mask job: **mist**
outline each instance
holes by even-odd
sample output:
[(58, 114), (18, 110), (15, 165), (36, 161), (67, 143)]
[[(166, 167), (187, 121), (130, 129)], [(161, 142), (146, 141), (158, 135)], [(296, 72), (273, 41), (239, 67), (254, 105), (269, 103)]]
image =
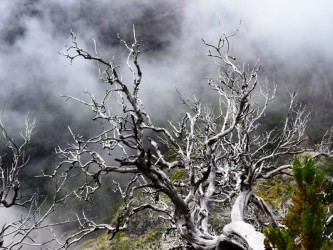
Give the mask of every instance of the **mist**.
[[(239, 63), (253, 63), (259, 58), (263, 69), (263, 74), (283, 88), (290, 89), (300, 86), (305, 89), (315, 90), (315, 94), (330, 94), (332, 76), (329, 69), (333, 59), (330, 44), (333, 37), (333, 31), (330, 27), (333, 18), (329, 11), (333, 6), (330, 1), (320, 1), (315, 4), (309, 2), (295, 1), (291, 2), (281, 1), (272, 3), (259, 1), (185, 1), (181, 4), (174, 1), (100, 1), (93, 3), (89, 1), (21, 1), (17, 3), (5, 0), (0, 2), (0, 33), (0, 79), (2, 86), (0, 101), (2, 109), (10, 117), (8, 122), (13, 131), (21, 126), (14, 121), (21, 121), (28, 111), (38, 120), (38, 133), (34, 138), (45, 139), (40, 143), (55, 146), (65, 139), (67, 125), (74, 125), (81, 119), (85, 119), (87, 112), (79, 105), (67, 102), (59, 95), (64, 94), (82, 97), (85, 89), (98, 93), (98, 74), (96, 65), (78, 60), (70, 66), (69, 61), (57, 53), (70, 41), (69, 31), (73, 30), (77, 34), (79, 43), (85, 48), (93, 50), (93, 43), (92, 39), (96, 39), (99, 52), (107, 57), (113, 56), (124, 65), (124, 49), (117, 38), (117, 33), (125, 39), (131, 40), (132, 27), (135, 23), (137, 36), (143, 41), (143, 54), (141, 61), (144, 70), (143, 99), (148, 102), (146, 107), (156, 107), (159, 112), (164, 105), (171, 110), (175, 94), (175, 88), (182, 90), (203, 90), (209, 92), (206, 87), (206, 77), (214, 74), (214, 63), (205, 56), (207, 49), (200, 39), (204, 38), (211, 43), (216, 41), (222, 29), (229, 34), (239, 28), (238, 34), (232, 41), (232, 51), (237, 57)], [(312, 79), (305, 82), (298, 78), (303, 74), (310, 74)], [(157, 101), (150, 96), (160, 96)]]
[[(208, 49), (202, 41), (202, 37), (212, 43), (217, 42), (222, 30), (230, 34), (239, 29), (238, 34), (231, 39), (231, 53), (237, 57), (238, 63), (253, 64), (260, 58), (259, 63), (262, 67), (262, 76), (277, 84), (281, 96), (289, 91), (300, 90), (304, 102), (312, 113), (312, 121), (309, 125), (310, 140), (315, 143), (327, 129), (331, 129), (333, 114), (331, 107), (333, 103), (332, 98), (333, 74), (331, 70), (333, 63), (333, 52), (330, 44), (333, 39), (333, 30), (330, 26), (333, 21), (333, 2), (327, 0), (313, 1), (251, 1), (239, 0), (175, 1), (103, 0), (99, 1), (53, 0), (46, 1), (26, 0), (19, 1), (1, 0), (0, 5), (0, 107), (5, 123), (14, 136), (22, 127), (27, 113), (36, 118), (37, 126), (32, 142), (31, 159), (24, 178), (38, 174), (41, 169), (52, 169), (58, 161), (53, 149), (70, 141), (69, 126), (76, 132), (85, 135), (93, 134), (95, 129), (90, 119), (90, 112), (77, 103), (66, 101), (62, 94), (86, 98), (82, 91), (87, 90), (98, 95), (103, 90), (98, 81), (97, 65), (78, 59), (71, 66), (69, 60), (59, 54), (64, 45), (70, 42), (70, 30), (75, 31), (80, 46), (90, 51), (94, 49), (93, 38), (96, 42), (99, 54), (109, 58), (114, 57), (122, 67), (126, 66), (125, 60), (126, 50), (117, 37), (117, 33), (126, 40), (131, 41), (133, 23), (139, 40), (142, 40), (142, 55), (141, 60), (143, 75), (141, 98), (152, 118), (160, 122), (173, 118), (175, 105), (179, 105), (176, 89), (188, 95), (196, 94), (203, 99), (212, 97), (212, 92), (207, 85), (206, 77), (215, 75), (215, 63), (206, 54)], [(125, 79), (129, 72), (123, 71)]]

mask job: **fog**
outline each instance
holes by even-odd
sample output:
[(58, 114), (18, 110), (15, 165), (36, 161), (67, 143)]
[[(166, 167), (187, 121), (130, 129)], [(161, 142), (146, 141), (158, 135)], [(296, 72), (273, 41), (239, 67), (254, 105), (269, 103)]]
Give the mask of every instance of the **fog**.
[[(239, 62), (255, 62), (259, 57), (263, 70), (263, 74), (280, 86), (319, 85), (321, 89), (331, 87), (331, 73), (326, 71), (333, 59), (330, 44), (333, 37), (333, 31), (330, 27), (333, 18), (329, 10), (333, 8), (331, 1), (319, 1), (315, 3), (300, 1), (263, 2), (259, 1), (185, 1), (181, 3), (174, 1), (100, 1), (96, 2), (86, 1), (13, 1), (4, 0), (0, 4), (0, 42), (0, 78), (2, 89), (0, 93), (0, 102), (14, 132), (28, 111), (37, 118), (39, 130), (36, 139), (44, 138), (43, 142), (53, 147), (61, 142), (66, 133), (66, 126), (86, 116), (86, 112), (75, 112), (84, 109), (78, 105), (66, 102), (59, 94), (68, 94), (81, 97), (84, 89), (98, 92), (96, 65), (78, 59), (71, 67), (68, 60), (57, 53), (70, 41), (70, 30), (75, 31), (83, 48), (93, 49), (92, 39), (96, 39), (99, 52), (107, 57), (114, 56), (123, 63), (124, 55), (116, 33), (127, 39), (131, 38), (132, 25), (136, 24), (138, 37), (144, 41), (142, 60), (144, 75), (142, 96), (148, 108), (154, 106), (149, 102), (163, 103), (155, 108), (160, 111), (163, 106), (167, 108), (173, 105), (174, 88), (187, 89), (204, 88), (207, 92), (205, 77), (214, 74), (215, 67), (211, 60), (205, 57), (207, 50), (200, 39), (204, 38), (214, 44), (222, 29), (230, 33), (240, 28), (237, 36), (232, 40), (232, 50), (237, 56)], [(316, 79), (303, 83), (298, 78), (304, 71)], [(157, 101), (150, 96), (160, 96)]]
[[(236, 56), (239, 63), (253, 63), (259, 59), (262, 66), (262, 75), (278, 85), (280, 93), (299, 89), (312, 114), (313, 121), (310, 125), (311, 138), (314, 142), (324, 130), (331, 129), (333, 113), (331, 109), (333, 77), (331, 70), (333, 55), (331, 44), (333, 39), (332, 18), (333, 2), (328, 0), (310, 1), (258, 1), (232, 0), (181, 1), (115, 0), (107, 1), (47, 0), (49, 1), (25, 0), (18, 1), (2, 0), (0, 4), (0, 101), (2, 116), (13, 135), (23, 127), (24, 117), (28, 113), (37, 119), (37, 129), (32, 140), (31, 159), (26, 176), (36, 175), (42, 169), (52, 168), (58, 162), (53, 148), (69, 141), (68, 124), (73, 130), (83, 134), (92, 134), (95, 128), (89, 120), (90, 114), (88, 110), (76, 103), (66, 101), (60, 94), (72, 95), (84, 98), (83, 89), (99, 94), (102, 88), (98, 83), (98, 71), (96, 65), (82, 60), (76, 60), (71, 66), (69, 60), (59, 54), (64, 45), (70, 42), (70, 30), (77, 34), (79, 45), (93, 52), (93, 39), (96, 40), (99, 53), (107, 58), (114, 56), (121, 66), (125, 67), (125, 55), (126, 51), (117, 38), (117, 33), (126, 40), (132, 40), (132, 25), (135, 25), (138, 38), (143, 40), (141, 63), (143, 70), (143, 79), (141, 97), (152, 117), (160, 122), (173, 117), (173, 110), (178, 103), (175, 88), (189, 95), (193, 93), (204, 99), (213, 94), (206, 83), (206, 78), (215, 74), (215, 63), (206, 56), (207, 50), (201, 39), (203, 38), (212, 43), (216, 42), (222, 30), (228, 33), (232, 33), (239, 29), (237, 35), (233, 37), (231, 51)], [(321, 126), (317, 132), (319, 118)], [(129, 73), (123, 70), (124, 77)]]

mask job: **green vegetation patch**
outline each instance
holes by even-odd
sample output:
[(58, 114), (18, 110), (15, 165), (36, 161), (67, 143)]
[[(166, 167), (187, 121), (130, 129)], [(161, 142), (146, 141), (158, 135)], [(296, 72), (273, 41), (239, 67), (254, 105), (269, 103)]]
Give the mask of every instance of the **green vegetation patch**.
[(178, 168), (174, 170), (175, 171), (170, 174), (170, 179), (174, 181), (179, 180), (183, 180), (185, 179), (187, 175), (187, 171), (183, 168)]
[(281, 206), (285, 205), (290, 198), (292, 191), (292, 178), (277, 176), (274, 177), (270, 179), (261, 180), (257, 184), (254, 188), (256, 194), (264, 200), (273, 210), (278, 210)]

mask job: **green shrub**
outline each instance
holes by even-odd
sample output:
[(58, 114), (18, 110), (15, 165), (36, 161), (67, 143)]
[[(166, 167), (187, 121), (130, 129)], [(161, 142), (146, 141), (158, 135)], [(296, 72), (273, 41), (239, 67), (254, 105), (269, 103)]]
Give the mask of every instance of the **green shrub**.
[(293, 186), (292, 203), (289, 207), (289, 211), (283, 219), (282, 221), (286, 228), (270, 227), (265, 228), (264, 232), (274, 249), (279, 249), (283, 250), (288, 249), (300, 249), (304, 250), (325, 249), (332, 249), (331, 240), (327, 237), (331, 232), (331, 226), (324, 225), (328, 215), (326, 214), (327, 202), (325, 204), (325, 189), (326, 185), (323, 171), (320, 170), (315, 167), (315, 162), (311, 157), (306, 157), (302, 162), (299, 157), (295, 157), (293, 165), (293, 173), (296, 184)]

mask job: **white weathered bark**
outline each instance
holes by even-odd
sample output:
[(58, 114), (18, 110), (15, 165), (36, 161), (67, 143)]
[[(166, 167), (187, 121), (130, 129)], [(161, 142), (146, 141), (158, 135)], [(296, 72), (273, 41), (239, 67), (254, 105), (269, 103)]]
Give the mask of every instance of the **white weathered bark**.
[[(138, 93), (142, 78), (142, 74), (138, 59), (140, 45), (135, 36), (132, 46), (121, 40), (129, 51), (127, 65), (135, 81), (128, 83), (119, 77), (117, 66), (112, 65), (112, 61), (102, 59), (97, 55), (91, 55), (79, 47), (73, 34), (73, 44), (63, 54), (71, 60), (80, 57), (97, 62), (101, 70), (101, 79), (108, 86), (105, 97), (99, 101), (91, 94), (91, 103), (70, 97), (91, 108), (95, 115), (94, 119), (103, 122), (103, 132), (87, 141), (73, 134), (75, 143), (63, 150), (59, 150), (66, 163), (83, 171), (88, 181), (78, 189), (78, 195), (86, 199), (101, 186), (101, 175), (116, 173), (131, 174), (135, 176), (121, 192), (125, 202), (122, 212), (118, 219), (118, 225), (108, 230), (115, 233), (126, 226), (131, 216), (145, 208), (164, 214), (184, 239), (196, 249), (217, 249), (227, 245), (245, 249), (264, 250), (264, 236), (244, 220), (244, 212), (252, 195), (252, 187), (259, 178), (267, 178), (280, 173), (286, 169), (272, 164), (278, 156), (290, 155), (302, 152), (300, 144), (304, 139), (305, 126), (309, 116), (303, 107), (298, 106), (295, 95), (291, 96), (290, 105), (281, 128), (262, 133), (257, 133), (269, 103), (274, 99), (276, 87), (270, 88), (267, 81), (261, 83), (258, 73), (261, 68), (256, 65), (251, 69), (237, 66), (235, 59), (229, 55), (229, 37), (223, 32), (216, 46), (205, 42), (210, 49), (208, 55), (214, 59), (218, 66), (218, 76), (216, 80), (209, 78), (208, 83), (217, 94), (219, 99), (215, 109), (203, 105), (196, 97), (189, 99), (179, 96), (189, 110), (178, 124), (169, 121), (170, 129), (156, 126), (145, 110)], [(211, 204), (229, 205), (236, 194), (237, 197), (231, 211), (231, 223), (225, 225), (220, 235), (216, 236), (211, 232), (210, 217)], [(116, 148), (123, 153), (120, 159), (114, 159), (118, 163), (110, 167), (96, 150), (95, 144), (101, 144), (110, 156)], [(137, 207), (132, 207), (133, 191), (140, 192), (149, 202)], [(186, 172), (182, 179), (175, 180), (169, 174), (180, 169)], [(161, 192), (168, 196), (171, 205), (154, 198)], [(115, 104), (119, 104), (123, 114), (112, 114), (110, 107)], [(263, 103), (259, 104), (252, 102), (253, 98), (262, 99)], [(172, 157), (168, 156), (165, 148), (172, 152)], [(145, 182), (138, 181), (141, 177), (145, 178)], [(150, 134), (152, 138), (147, 138), (145, 134)], [(90, 222), (90, 227), (97, 226)]]
[(248, 223), (244, 221), (244, 212), (248, 203), (248, 201), (252, 194), (253, 194), (251, 190), (241, 191), (238, 196), (232, 208), (231, 215), (231, 223), (227, 224), (223, 229), (223, 233), (228, 236), (235, 235), (240, 238), (244, 240), (248, 245), (249, 249), (258, 250), (265, 250), (264, 244), (264, 240), (265, 236), (261, 233), (257, 231), (253, 226)]
[(263, 250), (265, 249), (264, 245), (264, 241), (265, 237), (262, 233), (258, 232), (252, 225), (243, 221), (236, 221), (228, 224), (223, 228), (223, 232), (226, 236), (230, 236), (235, 235), (244, 240), (248, 245), (249, 249), (254, 250)]

